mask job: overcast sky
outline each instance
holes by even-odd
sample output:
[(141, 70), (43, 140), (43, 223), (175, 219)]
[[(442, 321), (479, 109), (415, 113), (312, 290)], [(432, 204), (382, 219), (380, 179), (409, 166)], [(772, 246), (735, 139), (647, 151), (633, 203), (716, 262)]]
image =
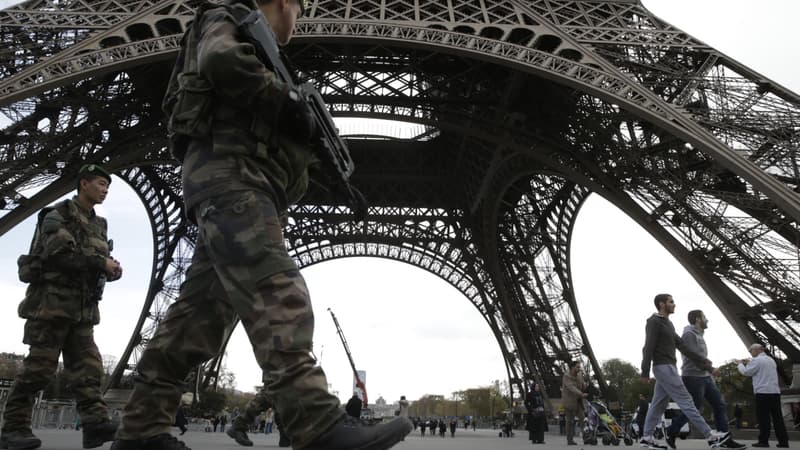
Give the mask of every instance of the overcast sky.
[[(367, 371), (367, 386), (371, 402), (381, 395), (391, 403), (403, 395), (413, 400), (425, 394), (449, 395), (453, 392), (507, 377), (497, 342), (479, 312), (450, 285), (422, 270), (400, 263), (385, 260), (356, 258), (323, 263), (303, 271), (310, 288), (316, 316), (315, 350), (334, 388), (344, 400), (350, 395), (352, 375), (327, 309), (332, 308), (340, 321), (358, 367)], [(653, 312), (652, 297), (659, 292), (673, 293), (677, 306), (673, 321), (680, 330), (690, 309), (703, 309), (711, 321), (706, 336), (711, 359), (717, 363), (748, 356), (744, 346), (711, 301), (677, 262), (648, 235), (623, 214), (596, 195), (591, 197), (580, 212), (573, 237), (572, 259), (577, 301), (597, 359), (621, 358), (639, 366), (644, 335), (644, 321)], [(794, 91), (800, 90), (800, 77), (795, 57), (800, 47), (795, 21), (800, 15), (798, 0), (646, 0), (643, 4), (660, 17)], [(97, 209), (109, 219), (109, 236), (115, 240), (115, 256), (125, 268), (124, 279), (107, 285), (105, 300), (101, 303), (102, 322), (94, 331), (102, 354), (120, 355), (139, 315), (150, 272), (152, 238), (144, 210), (130, 188), (117, 179), (112, 185), (107, 203)], [(24, 321), (16, 317), (16, 309), (25, 287), (16, 278), (16, 257), (27, 251), (33, 227), (32, 218), (0, 238), (0, 287), (4, 301), (0, 302), (0, 351), (24, 353), (28, 350), (21, 342)], [(250, 390), (260, 383), (260, 373), (243, 330), (239, 326), (228, 348), (227, 367), (236, 373), (239, 389)], [(0, 8), (16, 3), (0, 0)]]

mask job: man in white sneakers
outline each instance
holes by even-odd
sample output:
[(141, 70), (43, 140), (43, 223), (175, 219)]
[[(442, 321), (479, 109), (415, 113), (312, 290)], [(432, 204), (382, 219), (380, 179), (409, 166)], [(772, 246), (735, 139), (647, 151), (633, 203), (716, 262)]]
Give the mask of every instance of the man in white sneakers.
[(669, 316), (675, 311), (675, 302), (670, 294), (659, 294), (654, 299), (654, 304), (658, 312), (647, 320), (645, 345), (643, 349), (643, 356), (641, 378), (643, 383), (649, 383), (649, 376), (651, 365), (656, 382), (651, 404), (647, 414), (640, 446), (654, 450), (665, 450), (668, 446), (656, 443), (652, 435), (671, 397), (677, 403), (681, 410), (698, 431), (703, 434), (710, 448), (720, 448), (730, 437), (730, 433), (713, 432), (698, 412), (690, 395), (677, 371), (675, 351), (676, 347), (685, 356), (692, 360), (700, 367), (713, 371), (711, 362), (699, 354), (686, 347), (681, 338), (677, 335)]
[[(712, 376), (719, 376), (718, 370), (713, 373), (704, 367), (700, 367), (687, 356), (683, 354), (682, 359), (681, 377), (684, 385), (694, 400), (694, 404), (698, 411), (702, 411), (705, 400), (712, 406), (715, 428), (721, 432), (729, 432), (729, 427), (727, 413), (727, 406)], [(708, 327), (708, 320), (702, 310), (691, 310), (687, 316), (689, 325), (685, 327), (681, 338), (685, 346), (705, 359), (708, 353), (704, 335), (705, 331)], [(670, 449), (676, 450), (676, 438), (680, 430), (688, 421), (686, 414), (679, 414), (665, 431), (665, 440)], [(747, 447), (730, 438), (721, 446), (726, 449), (742, 450)]]

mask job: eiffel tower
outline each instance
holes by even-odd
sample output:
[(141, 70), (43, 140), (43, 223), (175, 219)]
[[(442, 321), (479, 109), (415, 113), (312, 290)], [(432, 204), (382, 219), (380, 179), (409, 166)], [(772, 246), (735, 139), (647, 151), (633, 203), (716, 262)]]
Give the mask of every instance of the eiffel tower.
[[(363, 130), (347, 139), (357, 167), (353, 180), (371, 202), (367, 221), (354, 221), (347, 207), (313, 191), (292, 212), (285, 236), (299, 267), (348, 256), (376, 256), (409, 263), (448, 281), (479, 309), (497, 339), (516, 395), (532, 380), (542, 382), (554, 396), (568, 360), (582, 359), (602, 386), (606, 385), (581, 321), (570, 272), (570, 237), (581, 205), (592, 192), (601, 195), (642, 226), (681, 263), (713, 300), (744, 342), (763, 342), (776, 357), (800, 363), (800, 97), (655, 16), (636, 0), (310, 0), (310, 13), (299, 22), (296, 36), (287, 52), (304, 79), (316, 83), (335, 117), (395, 121), (407, 124), (404, 136)], [(72, 189), (75, 172), (86, 161), (103, 162), (134, 189), (145, 206), (155, 239), (151, 281), (133, 334), (111, 382), (118, 385), (124, 371), (133, 367), (177, 291), (196, 235), (184, 217), (178, 168), (167, 152), (160, 102), (182, 33), (192, 19), (193, 5), (190, 0), (31, 0), (0, 12), (0, 111), (12, 120), (0, 136), (0, 235)], [(208, 363), (206, 381), (213, 378), (218, 359)]]

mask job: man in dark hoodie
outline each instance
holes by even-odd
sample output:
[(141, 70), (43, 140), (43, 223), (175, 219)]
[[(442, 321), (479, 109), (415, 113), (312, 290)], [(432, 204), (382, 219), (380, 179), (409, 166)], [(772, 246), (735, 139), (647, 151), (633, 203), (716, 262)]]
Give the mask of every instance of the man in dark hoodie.
[[(704, 367), (700, 367), (693, 361), (684, 355), (681, 371), (683, 383), (690, 394), (698, 411), (702, 411), (706, 399), (712, 407), (716, 429), (720, 432), (729, 432), (728, 419), (726, 410), (727, 406), (715, 382), (711, 372)], [(707, 348), (704, 338), (704, 332), (708, 325), (708, 320), (701, 310), (693, 310), (688, 313), (689, 325), (685, 327), (681, 338), (685, 346), (689, 349), (705, 358), (707, 357)], [(689, 421), (685, 414), (681, 414), (672, 420), (670, 427), (666, 431), (666, 442), (671, 449), (676, 449), (675, 439), (681, 428)], [(743, 450), (746, 446), (735, 441), (731, 438), (721, 445), (722, 448)], [(718, 377), (718, 371), (714, 371), (713, 375)]]
[(674, 312), (675, 302), (670, 294), (659, 294), (653, 300), (658, 312), (649, 318), (646, 325), (646, 341), (644, 346), (641, 377), (643, 383), (649, 383), (651, 363), (656, 382), (651, 404), (647, 414), (640, 444), (644, 447), (654, 450), (665, 450), (666, 446), (656, 443), (653, 436), (655, 428), (665, 410), (670, 398), (677, 403), (680, 408), (697, 430), (703, 434), (710, 448), (714, 449), (719, 448), (730, 438), (730, 433), (713, 432), (698, 412), (677, 370), (675, 353), (676, 347), (685, 356), (694, 361), (700, 369), (713, 370), (711, 362), (701, 355), (688, 348), (676, 333), (673, 325), (668, 316)]

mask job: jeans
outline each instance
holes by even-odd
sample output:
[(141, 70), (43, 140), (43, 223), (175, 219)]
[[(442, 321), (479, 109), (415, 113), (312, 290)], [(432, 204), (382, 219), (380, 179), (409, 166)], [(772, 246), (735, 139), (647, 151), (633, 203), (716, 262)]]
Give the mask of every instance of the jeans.
[(653, 365), (652, 371), (656, 381), (652, 401), (646, 417), (644, 429), (642, 433), (642, 437), (652, 437), (655, 429), (671, 398), (675, 401), (681, 410), (700, 433), (708, 439), (711, 435), (711, 429), (695, 408), (692, 398), (684, 385), (675, 365), (669, 364)]
[[(723, 398), (712, 377), (709, 376), (705, 377), (685, 376), (681, 378), (687, 390), (692, 397), (695, 407), (701, 413), (706, 399), (712, 407), (713, 411), (716, 430), (720, 432), (729, 432), (728, 421), (726, 410), (727, 406)], [(676, 435), (688, 420), (685, 414), (682, 413), (675, 417), (667, 431), (667, 435)]]

